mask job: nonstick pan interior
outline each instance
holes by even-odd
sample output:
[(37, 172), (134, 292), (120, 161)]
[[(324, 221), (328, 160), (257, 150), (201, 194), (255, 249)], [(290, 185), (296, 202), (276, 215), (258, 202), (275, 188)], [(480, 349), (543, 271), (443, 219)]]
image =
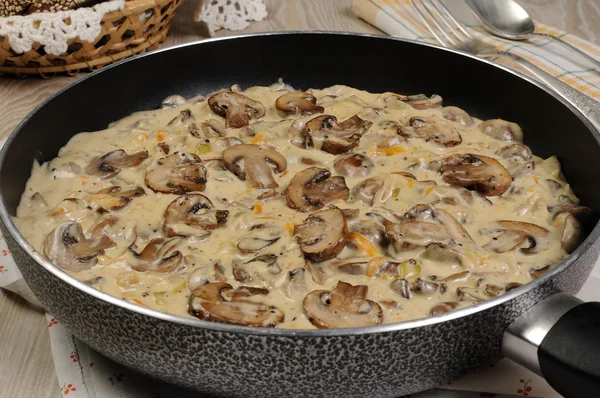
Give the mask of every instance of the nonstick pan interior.
[(463, 56), (451, 51), (406, 41), (374, 36), (322, 33), (289, 33), (249, 36), (198, 43), (147, 55), (107, 68), (84, 79), (56, 96), (39, 109), (20, 125), (3, 162), (0, 182), (6, 206), (13, 216), (30, 173), (32, 158), (40, 153), (46, 161), (52, 159), (71, 136), (79, 132), (103, 129), (111, 122), (137, 111), (156, 108), (166, 96), (177, 93), (187, 97), (208, 93), (237, 83), (244, 87), (272, 84), (279, 78), (298, 89), (319, 88), (337, 84), (343, 84), (374, 92), (392, 91), (405, 94), (441, 94), (445, 105), (455, 105), (482, 119), (498, 117), (516, 122), (523, 128), (526, 142), (538, 156), (558, 155), (568, 180), (583, 203), (600, 213), (600, 192), (593, 183), (600, 180), (600, 168), (596, 164), (600, 158), (600, 147), (589, 126), (576, 114), (546, 91), (511, 73), (469, 56)]

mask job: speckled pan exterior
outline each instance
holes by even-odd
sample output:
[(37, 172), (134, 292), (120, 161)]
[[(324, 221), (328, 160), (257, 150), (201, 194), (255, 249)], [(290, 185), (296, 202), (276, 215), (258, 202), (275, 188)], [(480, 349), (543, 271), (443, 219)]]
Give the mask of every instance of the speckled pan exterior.
[[(107, 295), (83, 284), (50, 264), (31, 248), (14, 227), (9, 216), (15, 211), (6, 207), (6, 192), (2, 191), (0, 208), (1, 228), (18, 266), (35, 295), (54, 316), (77, 337), (113, 360), (151, 376), (205, 393), (235, 397), (395, 397), (431, 388), (490, 364), (500, 358), (503, 332), (509, 324), (535, 303), (559, 292), (576, 293), (587, 278), (600, 252), (599, 226), (594, 229), (583, 244), (564, 262), (537, 280), (496, 299), (438, 317), (372, 328), (300, 331), (272, 329), (257, 329), (186, 319), (146, 309)], [(5, 164), (7, 149), (0, 155), (0, 165)], [(14, 145), (12, 136), (7, 146)]]

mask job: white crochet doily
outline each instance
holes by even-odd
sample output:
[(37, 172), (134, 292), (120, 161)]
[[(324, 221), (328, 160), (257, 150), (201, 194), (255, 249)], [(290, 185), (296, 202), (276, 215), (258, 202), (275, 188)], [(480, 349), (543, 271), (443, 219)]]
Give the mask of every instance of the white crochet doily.
[[(123, 8), (126, 0), (114, 0), (94, 5), (96, 6), (52, 13), (40, 13), (23, 16), (13, 16), (0, 18), (0, 34), (8, 37), (11, 49), (20, 54), (31, 50), (33, 43), (37, 42), (44, 46), (44, 51), (48, 54), (59, 55), (67, 51), (67, 40), (78, 37), (83, 41), (93, 42), (101, 32), (101, 20), (105, 14)], [(71, 23), (65, 23), (68, 18)]]
[(267, 16), (267, 9), (263, 0), (205, 0), (203, 5), (197, 12), (195, 17), (196, 21), (202, 21), (207, 24), (210, 35), (212, 36), (216, 30), (222, 29), (235, 30), (241, 30), (245, 28), (249, 25), (249, 21), (259, 21), (263, 19)]

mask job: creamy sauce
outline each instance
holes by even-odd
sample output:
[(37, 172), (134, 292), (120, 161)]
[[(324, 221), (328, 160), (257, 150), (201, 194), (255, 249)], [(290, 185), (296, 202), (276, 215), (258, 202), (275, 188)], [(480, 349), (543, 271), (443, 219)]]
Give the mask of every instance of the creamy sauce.
[[(268, 289), (268, 294), (249, 295), (236, 309), (242, 312), (254, 302), (272, 306), (285, 315), (281, 323), (274, 314), (267, 324), (283, 328), (314, 329), (303, 308), (303, 299), (314, 290), (333, 291), (339, 281), (368, 287), (366, 308), (356, 310), (363, 314), (382, 308), (376, 322), (391, 323), (430, 316), (434, 307), (442, 305), (434, 314), (486, 300), (518, 284), (525, 284), (568, 256), (560, 244), (566, 219), (548, 210), (565, 203), (577, 203), (555, 157), (545, 159), (498, 155), (497, 150), (515, 143), (484, 134), (479, 119), (466, 126), (443, 117), (448, 110), (440, 106), (428, 108), (388, 94), (374, 94), (343, 86), (310, 91), (327, 115), (334, 115), (340, 123), (356, 115), (372, 124), (350, 152), (365, 155), (374, 165), (355, 171), (356, 176), (343, 176), (350, 191), (350, 197), (323, 204), (322, 208), (303, 212), (288, 207), (285, 191), (294, 175), (310, 167), (321, 167), (339, 175), (333, 163), (344, 154), (335, 155), (319, 149), (329, 137), (314, 135), (313, 148), (306, 149), (293, 145), (290, 129), (296, 132), (320, 114), (306, 115), (286, 113), (275, 109), (275, 100), (287, 92), (282, 85), (272, 87), (252, 87), (241, 93), (265, 106), (265, 114), (258, 119), (251, 112), (248, 127), (225, 128), (225, 118), (216, 114), (202, 97), (192, 98), (174, 107), (136, 113), (110, 125), (103, 131), (77, 134), (61, 149), (58, 157), (42, 165), (35, 164), (17, 213), (15, 223), (30, 243), (41, 252), (48, 235), (58, 226), (70, 220), (79, 223), (86, 237), (105, 233), (115, 244), (94, 258), (97, 263), (88, 269), (85, 260), (78, 271), (65, 267), (70, 274), (107, 293), (149, 308), (189, 317), (190, 291), (207, 282), (224, 281), (233, 287), (248, 286)], [(154, 238), (167, 238), (164, 218), (165, 210), (180, 194), (155, 192), (146, 182), (146, 171), (159, 167), (159, 159), (169, 156), (164, 151), (198, 155), (207, 173), (203, 191), (189, 192), (205, 195), (217, 210), (228, 210), (226, 221), (213, 229), (202, 229), (180, 221), (172, 223), (172, 231), (183, 236), (169, 238), (164, 258), (178, 250), (183, 258), (173, 269), (143, 268), (137, 255)], [(478, 186), (460, 189), (448, 184), (439, 162), (451, 155), (467, 153), (495, 159), (513, 176), (509, 188), (501, 194), (486, 197), (473, 193)], [(293, 232), (312, 214), (330, 207), (359, 210), (357, 215), (346, 214), (345, 247), (332, 258), (321, 262), (307, 261)], [(271, 161), (268, 165), (278, 187), (274, 190), (254, 188), (216, 160), (233, 141), (226, 137), (236, 137), (245, 143), (273, 149), (288, 161), (285, 170), (278, 172)], [(400, 225), (404, 213), (419, 204), (430, 205), (410, 220), (441, 226), (446, 235), (453, 224), (442, 223), (442, 215), (451, 215), (469, 235), (463, 242), (453, 236), (408, 239), (395, 245), (381, 219)], [(89, 174), (90, 162), (118, 148), (129, 154), (148, 150), (148, 158), (108, 176)], [(463, 142), (445, 145), (410, 128), (398, 135), (398, 129), (408, 125), (413, 117), (432, 119), (452, 134), (459, 133)], [(245, 253), (237, 247), (243, 239), (253, 237), (275, 242), (254, 253)], [(117, 185), (122, 193), (140, 186), (146, 194), (132, 197), (121, 207), (120, 196), (96, 192)], [(515, 232), (498, 220), (511, 220), (535, 224), (541, 233)], [(364, 179), (379, 177), (375, 193), (365, 199), (354, 190)], [(384, 241), (383, 246), (360, 226), (375, 226)], [(210, 120), (224, 136), (219, 137), (203, 123)], [(339, 326), (354, 327), (348, 315)], [(327, 295), (321, 295), (325, 309), (329, 304)], [(251, 262), (257, 256), (274, 255)], [(393, 172), (409, 172), (415, 177), (399, 174)], [(459, 273), (453, 280), (442, 279)], [(215, 275), (215, 262), (221, 264)], [(363, 299), (351, 305), (364, 305)]]

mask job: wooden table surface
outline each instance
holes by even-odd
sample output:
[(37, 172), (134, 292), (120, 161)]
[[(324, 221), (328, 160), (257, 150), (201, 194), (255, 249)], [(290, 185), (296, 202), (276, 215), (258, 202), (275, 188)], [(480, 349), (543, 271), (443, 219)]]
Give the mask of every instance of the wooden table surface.
[[(46, 320), (43, 313), (35, 310), (18, 296), (0, 289), (0, 397), (56, 397), (59, 391), (52, 358)], [(322, 30), (382, 33), (353, 15), (350, 9), (351, 0), (267, 0), (270, 14), (266, 20), (252, 24), (242, 33), (253, 32), (289, 30)], [(572, 33), (600, 45), (600, 8), (595, 0), (522, 0), (520, 2), (534, 18)], [(36, 105), (61, 88), (79, 77), (57, 77), (50, 80), (43, 80), (35, 78), (22, 79), (0, 78), (0, 138), (6, 137), (14, 128)], [(179, 10), (173, 23), (170, 35), (163, 47), (201, 39), (204, 31), (191, 19), (198, 0), (186, 0)], [(233, 33), (228, 31), (219, 31), (216, 36), (225, 36)]]

